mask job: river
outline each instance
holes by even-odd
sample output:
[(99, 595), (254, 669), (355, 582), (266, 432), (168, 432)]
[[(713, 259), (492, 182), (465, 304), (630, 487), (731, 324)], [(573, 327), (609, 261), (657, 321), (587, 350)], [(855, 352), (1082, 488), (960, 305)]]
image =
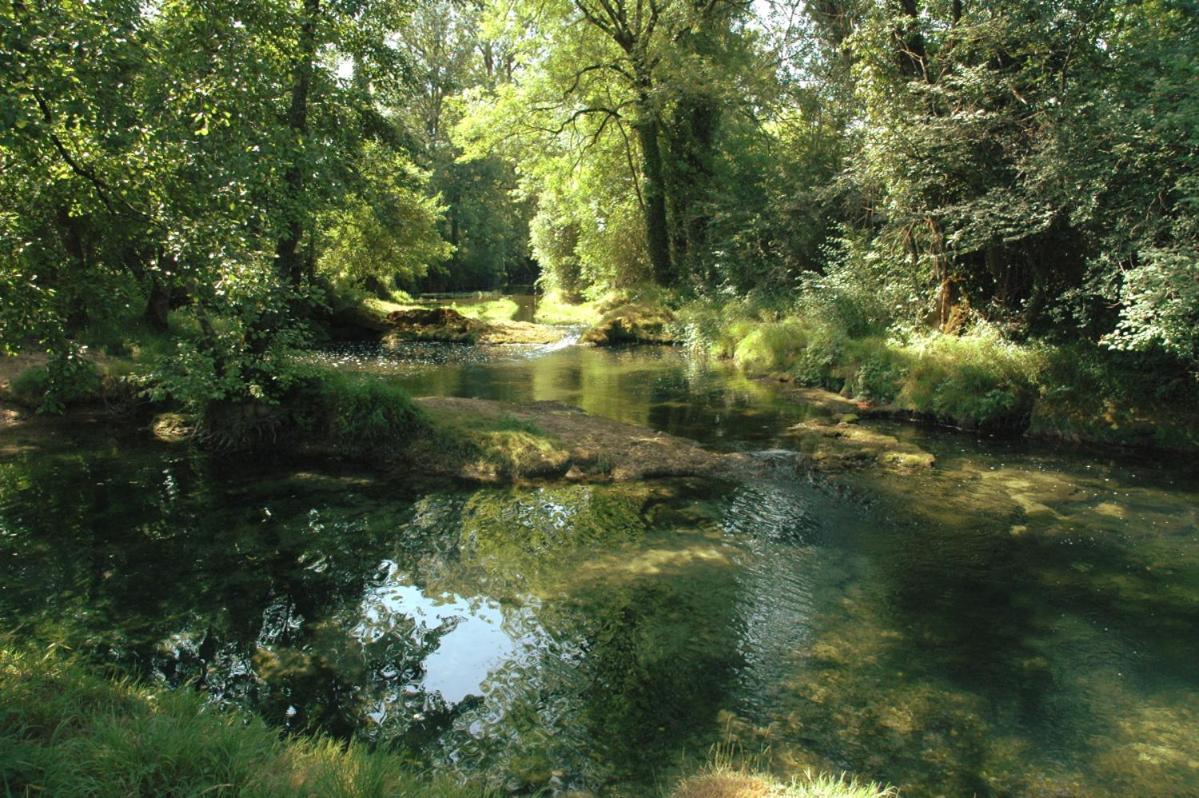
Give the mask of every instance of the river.
[[(799, 473), (789, 459), (761, 455), (760, 478), (746, 484), (682, 479), (633, 484), (431, 489), (328, 465), (231, 463), (106, 427), (68, 426), (0, 460), (0, 622), (21, 634), (51, 637), (155, 683), (206, 690), (214, 702), (251, 708), (281, 727), (365, 739), (432, 767), (486, 779), (510, 794), (655, 796), (720, 744), (783, 775), (837, 769), (900, 786), (904, 796), (1198, 796), (1199, 770), (1199, 472), (1189, 463), (882, 425), (937, 455), (937, 467), (919, 475), (874, 471), (815, 478)], [(695, 439), (721, 451), (771, 452), (788, 446), (782, 430), (808, 413), (773, 387), (676, 350), (413, 345), (394, 355), (352, 346), (322, 353), (329, 362), (401, 382), (416, 394), (569, 402), (593, 413)]]

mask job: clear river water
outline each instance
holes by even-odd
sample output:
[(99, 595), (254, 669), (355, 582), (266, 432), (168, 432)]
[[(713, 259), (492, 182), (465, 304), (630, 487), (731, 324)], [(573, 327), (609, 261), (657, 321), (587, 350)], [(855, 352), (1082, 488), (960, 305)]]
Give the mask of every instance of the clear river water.
[[(975, 437), (895, 425), (886, 428), (936, 454), (937, 467), (917, 475), (869, 471), (813, 479), (784, 458), (761, 455), (760, 477), (747, 483), (677, 479), (633, 484), (433, 489), (330, 465), (233, 463), (110, 428), (70, 427), (8, 446), (0, 456), (0, 623), (17, 634), (60, 639), (86, 654), (155, 683), (205, 691), (214, 702), (251, 708), (281, 727), (359, 738), (430, 767), (485, 779), (511, 795), (657, 796), (720, 742), (784, 776), (809, 768), (847, 772), (897, 785), (907, 797), (1199, 796), (1199, 472), (1194, 463)], [(326, 361), (401, 382), (415, 393), (568, 402), (596, 414), (689, 437), (720, 450), (767, 452), (788, 446), (783, 430), (809, 412), (769, 384), (746, 380), (725, 366), (668, 349), (494, 348), (415, 345), (392, 354), (351, 346), (321, 353)]]

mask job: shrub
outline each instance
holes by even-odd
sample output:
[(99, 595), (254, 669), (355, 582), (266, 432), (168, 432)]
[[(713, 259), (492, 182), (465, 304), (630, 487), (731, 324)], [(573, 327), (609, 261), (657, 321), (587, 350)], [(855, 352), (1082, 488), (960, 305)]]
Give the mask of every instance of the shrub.
[(18, 403), (34, 408), (43, 413), (59, 413), (71, 405), (100, 399), (102, 386), (100, 375), (94, 363), (82, 357), (82, 352), (73, 352), (63, 357), (54, 357), (45, 365), (27, 369), (13, 380), (11, 390), (13, 397)]
[(847, 341), (845, 354), (846, 364), (838, 371), (843, 379), (843, 391), (853, 396), (881, 402), (892, 402), (902, 388), (904, 378), (910, 366), (910, 359), (902, 348), (879, 336)]

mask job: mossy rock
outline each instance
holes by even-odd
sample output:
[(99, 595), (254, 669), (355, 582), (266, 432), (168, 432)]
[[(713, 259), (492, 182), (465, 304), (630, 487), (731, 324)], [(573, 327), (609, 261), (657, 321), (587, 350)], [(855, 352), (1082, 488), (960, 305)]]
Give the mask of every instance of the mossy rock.
[(788, 429), (787, 435), (796, 438), (809, 466), (824, 471), (840, 471), (873, 463), (902, 471), (926, 469), (935, 465), (935, 456), (914, 445), (856, 424), (842, 422), (835, 424), (813, 420), (797, 424)]
[(673, 329), (675, 315), (664, 307), (640, 303), (628, 303), (607, 312), (599, 322), (582, 336), (580, 342), (600, 346), (611, 346), (633, 344), (674, 344), (678, 339)]
[(487, 400), (450, 397), (425, 397), (415, 400), (444, 434), (429, 441), (431, 448), (416, 455), (428, 472), (442, 473), (475, 482), (492, 483), (538, 479), (568, 478), (576, 482), (625, 482), (664, 477), (725, 475), (742, 465), (742, 457), (711, 452), (686, 439), (592, 415), (560, 402), (532, 402), (519, 405)]
[(150, 426), (155, 438), (161, 441), (169, 443), (179, 443), (190, 439), (195, 435), (196, 427), (194, 420), (180, 413), (172, 412), (165, 412), (157, 415)]
[(458, 343), (542, 345), (556, 343), (564, 337), (564, 331), (550, 326), (525, 322), (503, 321), (487, 321), (467, 317), (452, 308), (439, 307), (435, 308), (418, 308), (395, 311), (386, 316), (390, 328), (383, 337), (384, 346), (394, 346), (402, 342), (427, 341)]
[(412, 341), (429, 341), (475, 343), (488, 325), (483, 322), (468, 318), (451, 308), (414, 308), (395, 311), (386, 316), (388, 329), (382, 340), (385, 346)]

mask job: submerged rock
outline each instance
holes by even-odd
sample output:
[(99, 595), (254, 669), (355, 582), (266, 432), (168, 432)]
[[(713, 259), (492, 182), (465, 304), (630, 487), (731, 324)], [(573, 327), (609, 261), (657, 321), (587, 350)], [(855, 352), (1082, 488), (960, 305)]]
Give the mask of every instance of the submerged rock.
[(792, 426), (785, 434), (797, 439), (806, 464), (819, 470), (836, 471), (873, 463), (902, 470), (926, 469), (935, 465), (934, 455), (914, 445), (859, 425), (843, 421), (835, 424), (817, 420), (809, 420)]
[(464, 439), (467, 445), (455, 451), (439, 450), (417, 458), (445, 474), (480, 482), (500, 482), (515, 479), (568, 478), (573, 481), (632, 481), (649, 478), (684, 476), (721, 476), (745, 464), (747, 457), (710, 452), (690, 440), (588, 414), (575, 407), (559, 402), (508, 403), (488, 400), (445, 397), (428, 397), (416, 400), (437, 425)]

